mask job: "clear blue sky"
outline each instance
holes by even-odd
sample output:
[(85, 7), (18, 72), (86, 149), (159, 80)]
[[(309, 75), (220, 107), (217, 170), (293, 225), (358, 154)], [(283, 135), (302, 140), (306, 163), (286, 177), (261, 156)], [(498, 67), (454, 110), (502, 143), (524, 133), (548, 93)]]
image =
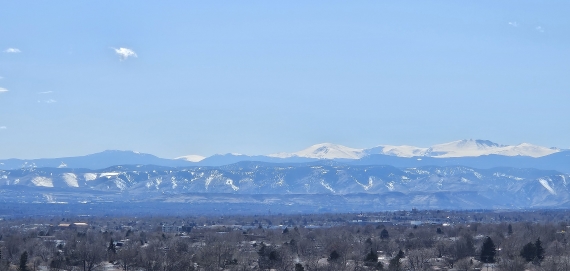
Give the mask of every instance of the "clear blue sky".
[[(1, 1), (0, 7), (0, 158), (33, 158), (84, 155), (108, 149), (135, 150), (169, 158), (191, 154), (208, 155), (231, 152), (258, 154), (298, 150), (317, 143), (330, 142), (355, 147), (370, 147), (382, 144), (404, 144), (424, 146), (466, 138), (487, 139), (504, 144), (527, 142), (545, 146), (570, 147), (570, 1), (153, 1), (15, 1)], [(114, 49), (132, 50), (137, 55), (121, 59)]]

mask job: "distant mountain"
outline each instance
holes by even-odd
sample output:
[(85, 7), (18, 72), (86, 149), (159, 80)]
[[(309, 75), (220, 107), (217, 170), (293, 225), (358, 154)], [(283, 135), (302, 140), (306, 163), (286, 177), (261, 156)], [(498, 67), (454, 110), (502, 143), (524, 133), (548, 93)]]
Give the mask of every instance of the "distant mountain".
[(362, 149), (352, 148), (340, 145), (328, 143), (317, 144), (298, 152), (271, 154), (267, 156), (283, 158), (300, 157), (320, 159), (360, 159), (369, 155), (380, 154), (401, 157), (436, 157), (440, 158), (459, 157), (474, 157), (493, 154), (507, 156), (519, 156), (540, 157), (559, 152), (561, 149), (543, 147), (525, 143), (513, 146), (507, 145), (502, 145), (486, 140), (470, 140), (460, 140), (442, 144), (438, 144), (428, 148), (424, 148), (405, 145), (400, 146), (388, 145), (382, 145), (366, 149)]
[[(118, 201), (145, 202), (157, 200), (172, 202), (215, 202), (219, 195), (238, 195), (249, 200), (260, 195), (289, 195), (282, 204), (306, 204), (304, 195), (318, 198), (322, 195), (344, 196), (355, 201), (366, 199), (367, 204), (375, 204), (380, 208), (398, 208), (411, 205), (420, 208), (570, 208), (570, 175), (550, 170), (506, 168), (479, 169), (461, 166), (428, 166), (405, 168), (378, 165), (368, 166), (348, 165), (332, 161), (319, 161), (294, 165), (254, 162), (244, 162), (218, 167), (197, 167), (175, 168), (151, 166), (119, 166), (98, 170), (59, 168), (30, 168), (14, 170), (0, 170), (0, 194), (3, 202), (87, 202)], [(240, 197), (230, 197), (233, 202)]]
[(260, 155), (256, 156), (251, 156), (240, 154), (226, 154), (222, 155), (218, 154), (206, 158), (194, 164), (200, 166), (220, 166), (227, 165), (240, 162), (249, 161), (261, 162), (274, 163), (302, 163), (316, 161), (319, 159), (300, 157), (295, 157), (283, 158), (267, 156)]
[(445, 158), (446, 157), (472, 157), (493, 154), (507, 156), (519, 156), (540, 157), (552, 154), (560, 151), (559, 149), (542, 147), (526, 143), (512, 146), (502, 145), (486, 140), (473, 140), (462, 140), (441, 144), (435, 145), (427, 149), (424, 156)]
[(160, 158), (153, 155), (129, 151), (121, 151), (111, 150), (85, 156), (41, 159), (12, 159), (0, 160), (0, 169), (39, 168), (45, 167), (60, 168), (79, 168), (98, 169), (118, 165), (152, 165), (173, 167), (198, 166), (220, 166), (245, 161), (253, 161), (275, 163), (303, 163), (322, 160), (333, 160), (356, 165), (387, 165), (400, 166), (437, 165), (441, 166), (450, 165), (460, 165), (487, 168), (503, 166), (558, 170), (564, 172), (570, 172), (570, 159), (567, 155), (569, 152), (555, 148), (548, 148), (524, 143), (512, 146), (499, 144), (486, 140), (460, 140), (425, 148), (403, 145), (402, 146), (384, 145), (366, 149), (353, 148), (331, 143), (316, 144), (298, 152), (288, 153), (279, 153), (267, 155), (219, 154), (208, 157), (193, 155), (182, 156), (174, 159)]
[(165, 159), (157, 157), (153, 155), (129, 151), (108, 150), (103, 152), (82, 156), (74, 157), (54, 158), (32, 159), (14, 159), (0, 160), (0, 169), (35, 168), (51, 167), (52, 168), (79, 168), (98, 169), (110, 167), (116, 165), (151, 165), (175, 167), (193, 165), (189, 162), (184, 160)]
[(198, 155), (185, 155), (187, 156), (183, 156), (175, 158), (175, 159), (179, 160), (183, 160), (191, 162), (199, 162), (205, 159), (206, 157)]
[(309, 147), (303, 150), (293, 153), (279, 153), (267, 155), (270, 157), (285, 158), (298, 157), (320, 159), (357, 159), (361, 158), (366, 155), (364, 149), (357, 149), (335, 144), (329, 143), (321, 143)]
[(357, 160), (343, 160), (344, 163), (355, 165), (391, 165), (397, 167), (411, 167), (434, 166), (458, 166), (458, 165), (470, 167), (486, 169), (498, 167), (531, 168), (545, 170), (555, 170), (566, 173), (570, 173), (570, 151), (563, 151), (542, 157), (518, 156), (487, 155), (472, 157), (450, 157), (446, 158), (426, 157), (414, 157), (410, 158), (393, 156), (378, 154), (367, 156)]

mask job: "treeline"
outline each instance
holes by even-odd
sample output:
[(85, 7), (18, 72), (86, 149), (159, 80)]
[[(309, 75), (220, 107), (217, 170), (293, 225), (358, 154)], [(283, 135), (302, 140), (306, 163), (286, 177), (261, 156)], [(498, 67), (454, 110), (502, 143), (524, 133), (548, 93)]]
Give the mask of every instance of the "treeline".
[[(0, 270), (38, 270), (47, 268), (51, 270), (177, 270), (405, 270), (487, 270), (521, 271), (526, 270), (570, 271), (570, 251), (566, 221), (556, 220), (490, 223), (430, 224), (413, 225), (409, 223), (394, 224), (386, 222), (351, 223), (366, 215), (347, 214), (335, 215), (317, 215), (228, 217), (181, 217), (67, 218), (0, 220)], [(163, 224), (172, 226), (185, 224), (188, 232), (163, 232)], [(464, 214), (469, 217), (482, 216), (482, 213)], [(394, 218), (402, 214), (389, 213)], [(72, 224), (81, 220), (86, 224)]]

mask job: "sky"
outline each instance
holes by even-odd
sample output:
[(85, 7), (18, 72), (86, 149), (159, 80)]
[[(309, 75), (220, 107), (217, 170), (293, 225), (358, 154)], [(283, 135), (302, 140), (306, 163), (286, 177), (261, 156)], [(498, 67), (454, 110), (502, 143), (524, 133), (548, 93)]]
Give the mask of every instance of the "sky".
[(383, 144), (427, 146), (462, 139), (486, 139), (502, 144), (531, 143), (549, 147), (570, 148), (570, 34), (570, 2), (566, 1), (522, 1), (4, 1), (0, 2), (0, 158), (40, 158), (84, 155), (110, 149), (139, 151), (167, 158), (193, 154), (208, 156), (218, 153), (264, 154), (296, 151), (318, 143), (329, 142), (357, 148), (367, 148)]

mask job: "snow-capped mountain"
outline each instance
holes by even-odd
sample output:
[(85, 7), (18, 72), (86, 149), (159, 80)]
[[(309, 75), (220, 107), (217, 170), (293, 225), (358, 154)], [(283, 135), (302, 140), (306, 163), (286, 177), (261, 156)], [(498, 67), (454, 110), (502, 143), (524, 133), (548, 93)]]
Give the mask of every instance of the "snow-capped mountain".
[(231, 164), (243, 161), (252, 161), (274, 163), (302, 163), (323, 160), (340, 160), (344, 163), (404, 166), (439, 165), (459, 165), (489, 168), (503, 166), (526, 167), (559, 170), (565, 172), (570, 172), (570, 151), (543, 147), (525, 143), (517, 145), (502, 145), (486, 140), (461, 140), (437, 145), (427, 148), (404, 145), (381, 145), (368, 149), (355, 148), (329, 143), (316, 144), (298, 152), (288, 153), (279, 153), (267, 155), (248, 155), (231, 153), (206, 157), (195, 155), (180, 156), (174, 159), (160, 158), (153, 155), (130, 151), (123, 151), (111, 150), (83, 156), (55, 158), (33, 159), (10, 159), (0, 160), (0, 169), (38, 168), (47, 167), (99, 169), (117, 165), (152, 165), (173, 167), (196, 166), (219, 166)]
[(270, 157), (282, 158), (299, 157), (309, 158), (324, 159), (357, 159), (361, 158), (366, 155), (363, 149), (358, 149), (330, 143), (321, 143), (309, 147), (303, 150), (293, 153), (280, 153), (267, 155)]
[(426, 152), (429, 148), (422, 148), (413, 146), (403, 145), (399, 146), (391, 145), (382, 145), (375, 147), (364, 150), (367, 155), (376, 154), (380, 154), (392, 156), (403, 157), (410, 157), (425, 156)]
[(206, 157), (198, 155), (185, 155), (187, 156), (183, 156), (175, 158), (175, 160), (179, 160), (178, 159), (187, 161), (192, 162), (199, 162), (205, 159)]
[(486, 140), (474, 140), (470, 139), (468, 140), (462, 140), (431, 146), (426, 152), (424, 156), (437, 157), (471, 157), (494, 154), (508, 156), (521, 156), (540, 157), (552, 154), (560, 151), (559, 149), (553, 148), (549, 148), (533, 145), (528, 143), (524, 143), (517, 145), (502, 145)]
[(292, 153), (280, 153), (267, 155), (271, 157), (287, 158), (292, 157), (301, 157), (319, 159), (360, 159), (366, 156), (376, 154), (380, 154), (401, 157), (432, 157), (439, 158), (462, 157), (474, 157), (493, 154), (507, 156), (518, 156), (541, 157), (549, 155), (560, 151), (560, 149), (554, 148), (550, 148), (524, 143), (517, 145), (501, 145), (488, 140), (477, 140), (469, 139), (467, 140), (460, 140), (447, 143), (439, 144), (427, 148), (404, 145), (399, 146), (393, 145), (380, 145), (372, 148), (362, 149), (352, 148), (340, 145), (328, 143), (317, 144), (300, 151)]

